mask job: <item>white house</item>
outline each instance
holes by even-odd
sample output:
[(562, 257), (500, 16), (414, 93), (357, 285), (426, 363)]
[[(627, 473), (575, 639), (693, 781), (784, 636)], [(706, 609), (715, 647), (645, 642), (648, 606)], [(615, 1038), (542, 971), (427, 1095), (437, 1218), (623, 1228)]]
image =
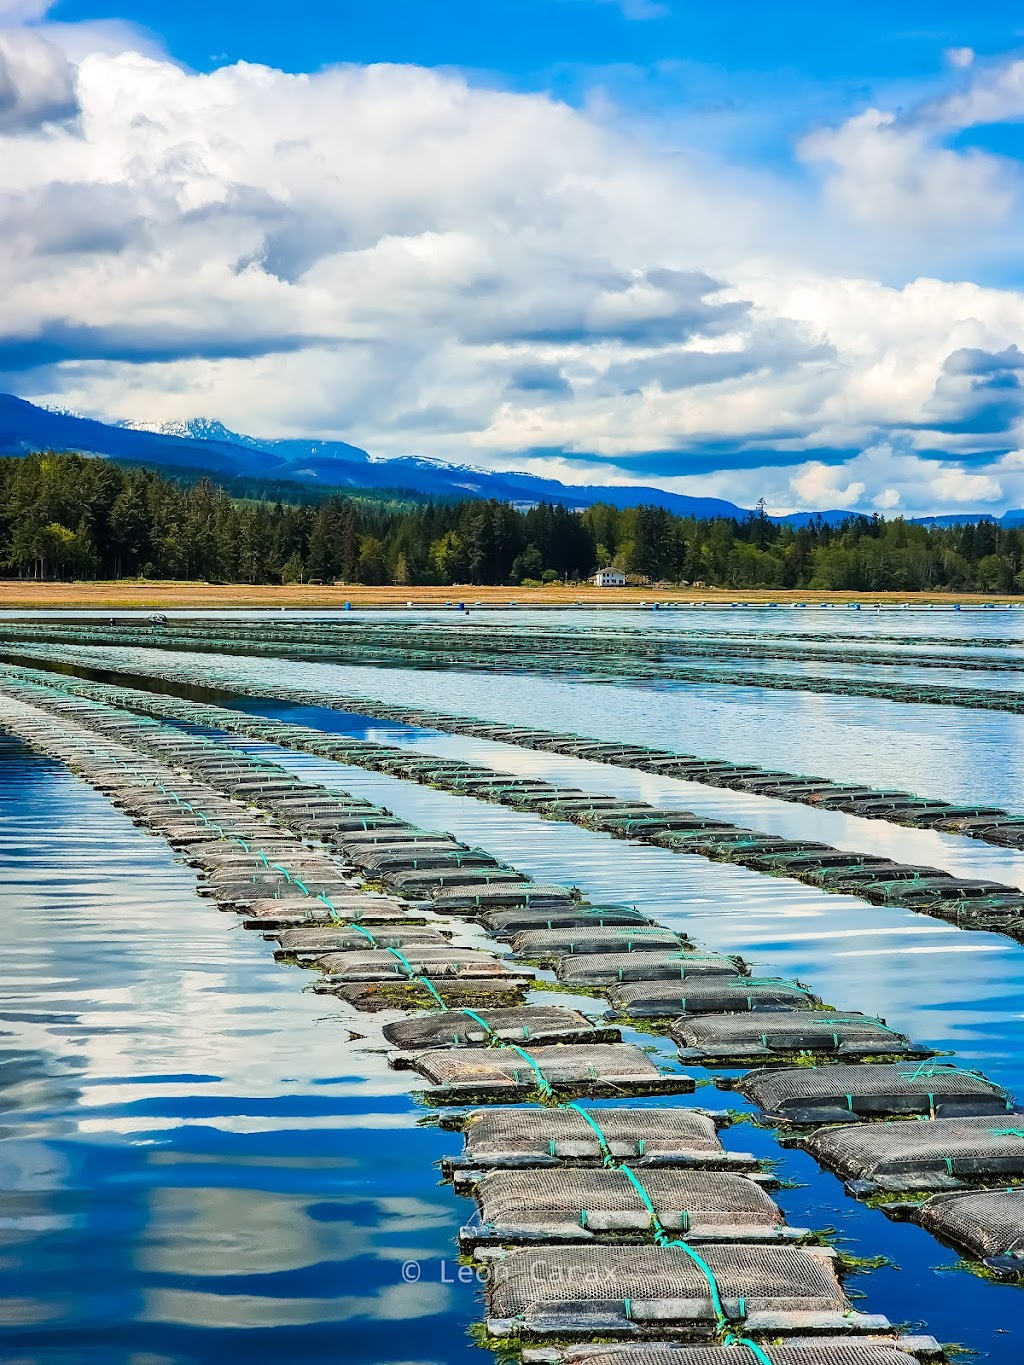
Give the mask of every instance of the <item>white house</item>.
[(598, 587), (624, 587), (626, 583), (625, 574), (617, 569), (609, 567), (601, 569), (590, 578), (589, 582)]

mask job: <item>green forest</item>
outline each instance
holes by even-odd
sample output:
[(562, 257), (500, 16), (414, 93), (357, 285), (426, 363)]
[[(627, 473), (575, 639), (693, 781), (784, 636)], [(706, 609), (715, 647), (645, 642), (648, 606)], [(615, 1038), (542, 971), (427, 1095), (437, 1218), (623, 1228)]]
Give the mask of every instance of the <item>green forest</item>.
[(535, 584), (582, 579), (611, 563), (643, 583), (702, 583), (721, 587), (883, 591), (941, 590), (1024, 591), (1024, 528), (1004, 528), (987, 521), (945, 528), (854, 515), (837, 527), (818, 522), (799, 528), (778, 524), (759, 511), (746, 517), (703, 520), (678, 516), (654, 505), (621, 510), (601, 503), (579, 512), (546, 503), (523, 511), (498, 501), (416, 502), (329, 495), (316, 504), (236, 496), (206, 478), (178, 481), (151, 470), (78, 455), (50, 452), (0, 459), (0, 572), (11, 578), (109, 580), (128, 577), (249, 583), (464, 584)]

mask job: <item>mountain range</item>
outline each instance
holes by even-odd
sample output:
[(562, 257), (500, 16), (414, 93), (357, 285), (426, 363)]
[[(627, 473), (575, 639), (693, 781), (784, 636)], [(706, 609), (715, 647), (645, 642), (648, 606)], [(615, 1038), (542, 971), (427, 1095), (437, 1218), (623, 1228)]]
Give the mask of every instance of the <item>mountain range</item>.
[[(723, 499), (687, 496), (644, 485), (571, 485), (522, 472), (493, 472), (413, 456), (374, 460), (364, 449), (341, 441), (297, 439), (261, 439), (232, 431), (218, 421), (204, 418), (160, 424), (135, 422), (106, 424), (65, 409), (41, 407), (13, 395), (0, 393), (0, 455), (22, 455), (45, 449), (74, 452), (163, 468), (200, 469), (226, 477), (267, 478), (344, 491), (357, 489), (390, 490), (443, 499), (493, 498), (522, 507), (548, 501), (579, 509), (601, 501), (622, 508), (654, 503), (682, 516), (744, 518), (749, 511)], [(1009, 526), (1024, 525), (1024, 510), (1007, 512), (997, 519), (983, 513), (930, 517), (917, 520), (941, 525), (987, 519)], [(832, 509), (820, 512), (797, 512), (771, 519), (799, 526), (817, 517), (834, 524), (850, 516), (848, 510)]]

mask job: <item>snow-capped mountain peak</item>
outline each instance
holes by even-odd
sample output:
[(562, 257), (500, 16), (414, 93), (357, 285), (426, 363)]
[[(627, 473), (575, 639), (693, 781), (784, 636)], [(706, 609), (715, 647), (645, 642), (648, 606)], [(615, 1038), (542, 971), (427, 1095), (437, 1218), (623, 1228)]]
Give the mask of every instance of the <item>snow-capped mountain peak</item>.
[(141, 420), (125, 420), (116, 424), (124, 429), (207, 442), (211, 441), (258, 447), (260, 443), (251, 437), (233, 432), (217, 419), (199, 417), (190, 419), (175, 419), (161, 423)]
[(57, 416), (88, 420), (84, 414), (77, 410), (69, 406), (55, 403), (48, 403), (40, 402), (37, 406)]

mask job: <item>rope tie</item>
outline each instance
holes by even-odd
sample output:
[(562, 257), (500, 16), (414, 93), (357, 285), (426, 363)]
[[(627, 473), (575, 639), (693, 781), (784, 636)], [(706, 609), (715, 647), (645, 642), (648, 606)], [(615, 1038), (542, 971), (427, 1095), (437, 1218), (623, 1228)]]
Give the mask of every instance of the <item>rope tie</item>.
[(499, 1040), (499, 1044), (515, 1052), (529, 1064), (535, 1075), (538, 1091), (546, 1098), (554, 1098), (554, 1093), (550, 1084), (544, 1076), (537, 1061), (525, 1050), (516, 1045)]
[(761, 1365), (774, 1365), (770, 1358), (759, 1345), (748, 1338), (728, 1333), (723, 1337), (723, 1344), (728, 1347), (739, 1346), (747, 1349)]
[(912, 1080), (940, 1075), (980, 1075), (976, 1071), (964, 1068), (955, 1063), (941, 1063), (923, 1059), (915, 1068), (908, 1070), (898, 1068), (896, 1073), (900, 1079)]
[(574, 1100), (564, 1105), (565, 1109), (573, 1110), (591, 1127), (597, 1139), (602, 1155), (604, 1165), (609, 1166), (614, 1165), (616, 1160), (604, 1135), (599, 1126), (587, 1112)]
[(325, 893), (321, 893), (316, 899), (322, 901), (327, 908), (333, 921), (337, 922), (340, 918), (338, 913), (329, 896)]

